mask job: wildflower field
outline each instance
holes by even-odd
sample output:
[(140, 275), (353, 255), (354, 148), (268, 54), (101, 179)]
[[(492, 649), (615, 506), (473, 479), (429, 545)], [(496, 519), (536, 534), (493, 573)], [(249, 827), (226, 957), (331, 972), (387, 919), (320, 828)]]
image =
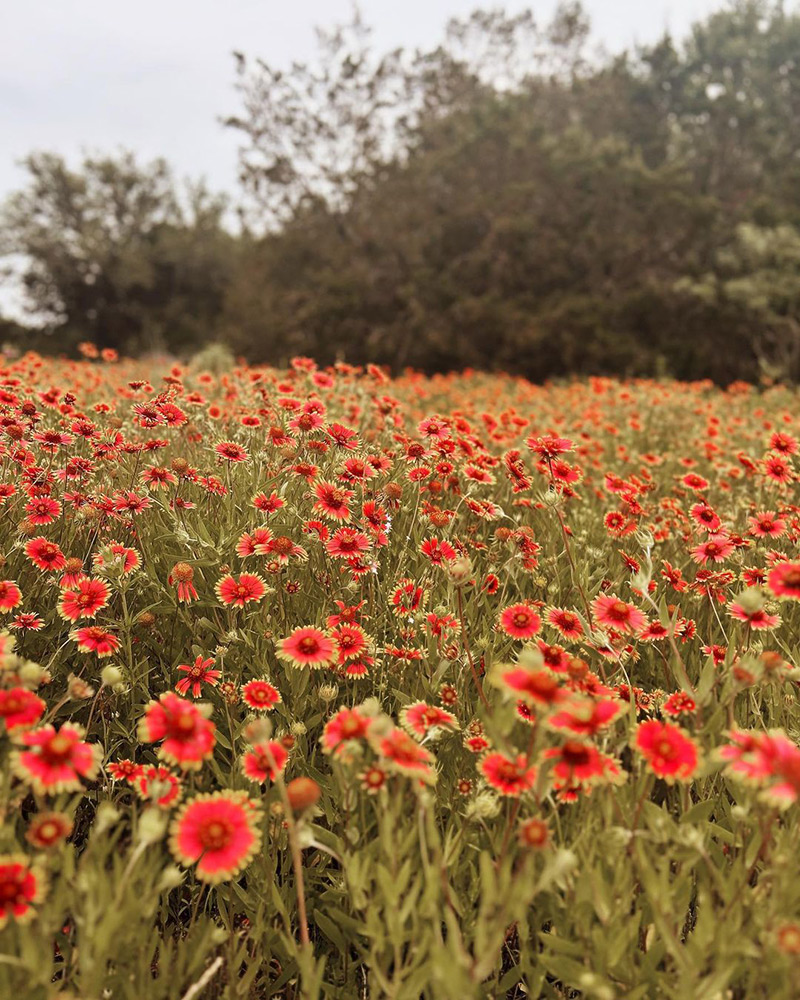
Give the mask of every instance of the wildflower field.
[(451, 1000), (474, 998), (795, 998), (800, 996), (800, 798), (798, 396), (793, 389), (600, 379), (550, 386), (477, 373), (427, 378), (295, 360), (288, 370), (240, 367), (215, 373), (103, 357), (87, 345), (80, 363), (25, 356), (0, 368), (0, 996), (34, 1000), (207, 1000), (243, 998)]

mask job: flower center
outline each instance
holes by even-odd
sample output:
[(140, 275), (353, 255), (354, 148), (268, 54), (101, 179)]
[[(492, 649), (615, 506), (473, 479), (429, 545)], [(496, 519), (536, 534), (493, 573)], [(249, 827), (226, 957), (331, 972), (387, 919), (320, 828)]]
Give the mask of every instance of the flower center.
[(199, 838), (203, 847), (207, 850), (219, 850), (225, 847), (230, 841), (232, 829), (230, 824), (222, 820), (215, 820), (202, 827), (199, 833)]

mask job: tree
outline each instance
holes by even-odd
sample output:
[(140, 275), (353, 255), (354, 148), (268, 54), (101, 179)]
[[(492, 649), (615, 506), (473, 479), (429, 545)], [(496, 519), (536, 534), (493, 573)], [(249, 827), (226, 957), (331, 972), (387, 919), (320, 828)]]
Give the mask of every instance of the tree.
[(317, 202), (334, 211), (343, 211), (358, 188), (376, 179), (384, 165), (413, 148), (420, 120), (449, 115), (492, 89), (514, 89), (534, 73), (567, 76), (578, 66), (589, 26), (578, 2), (560, 3), (550, 24), (539, 28), (528, 10), (512, 17), (498, 10), (474, 12), (468, 19), (448, 22), (443, 44), (432, 51), (410, 53), (398, 48), (377, 57), (371, 46), (371, 32), (356, 9), (352, 21), (328, 31), (317, 29), (318, 55), (315, 64), (295, 63), (285, 72), (260, 59), (250, 62), (242, 53), (235, 53), (237, 88), (243, 104), (241, 112), (225, 119), (225, 125), (240, 132), (246, 144), (240, 149), (240, 179), (250, 204), (249, 221), (262, 229), (278, 226), (294, 218), (297, 212)]
[(58, 333), (59, 347), (83, 339), (127, 351), (163, 346), (177, 349), (212, 336), (222, 308), (225, 287), (233, 262), (233, 242), (222, 226), (225, 200), (210, 195), (203, 185), (190, 186), (180, 195), (168, 166), (161, 160), (140, 166), (132, 154), (85, 158), (79, 170), (71, 170), (62, 158), (50, 152), (30, 155), (25, 161), (29, 185), (9, 197), (0, 214), (0, 251), (4, 255), (21, 255), (23, 261), (21, 278), (28, 313), (51, 333)]

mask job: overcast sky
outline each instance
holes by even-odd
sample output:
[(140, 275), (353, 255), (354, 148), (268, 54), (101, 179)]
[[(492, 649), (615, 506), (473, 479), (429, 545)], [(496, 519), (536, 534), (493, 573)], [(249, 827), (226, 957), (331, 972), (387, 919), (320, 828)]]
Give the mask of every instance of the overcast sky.
[[(349, 19), (351, 0), (134, 0), (0, 0), (0, 197), (20, 184), (24, 175), (14, 163), (31, 150), (55, 150), (73, 159), (81, 152), (129, 148), (148, 157), (164, 155), (182, 175), (206, 177), (213, 189), (235, 188), (237, 135), (219, 126), (217, 117), (238, 111), (231, 52), (236, 49), (279, 65), (308, 58), (314, 53), (313, 25), (329, 26)], [(722, 6), (722, 0), (585, 0), (597, 38), (612, 50), (655, 38), (667, 27), (682, 34), (693, 21)], [(374, 26), (376, 46), (429, 47), (437, 43), (448, 18), (499, 4), (477, 0), (360, 0), (365, 20)], [(511, 12), (530, 6), (541, 21), (549, 18), (556, 0), (509, 0), (503, 6)]]

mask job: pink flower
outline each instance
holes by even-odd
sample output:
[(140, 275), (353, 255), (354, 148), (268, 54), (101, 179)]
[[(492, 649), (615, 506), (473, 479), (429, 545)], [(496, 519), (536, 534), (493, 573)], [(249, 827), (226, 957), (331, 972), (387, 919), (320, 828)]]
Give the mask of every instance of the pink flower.
[(519, 639), (530, 639), (541, 629), (541, 617), (526, 604), (518, 603), (502, 610), (499, 619), (500, 626), (509, 636)]
[(260, 841), (259, 828), (260, 811), (258, 805), (242, 793), (224, 791), (195, 797), (183, 807), (175, 818), (170, 829), (170, 848), (175, 859), (186, 866), (196, 863), (196, 877), (202, 881), (214, 884), (229, 880), (237, 875), (250, 861), (258, 849)]
[(678, 725), (652, 720), (640, 723), (635, 737), (634, 748), (644, 757), (655, 774), (669, 781), (690, 779), (696, 772), (699, 762), (699, 752), (696, 744)]
[(139, 739), (144, 742), (163, 742), (158, 754), (166, 761), (177, 765), (185, 770), (200, 770), (202, 762), (212, 755), (216, 740), (214, 723), (207, 718), (199, 706), (180, 697), (171, 691), (161, 695), (159, 700), (150, 702), (139, 724)]
[(634, 606), (623, 601), (614, 595), (600, 595), (593, 601), (592, 608), (596, 621), (601, 625), (621, 632), (634, 633), (640, 630), (647, 622), (645, 614)]

